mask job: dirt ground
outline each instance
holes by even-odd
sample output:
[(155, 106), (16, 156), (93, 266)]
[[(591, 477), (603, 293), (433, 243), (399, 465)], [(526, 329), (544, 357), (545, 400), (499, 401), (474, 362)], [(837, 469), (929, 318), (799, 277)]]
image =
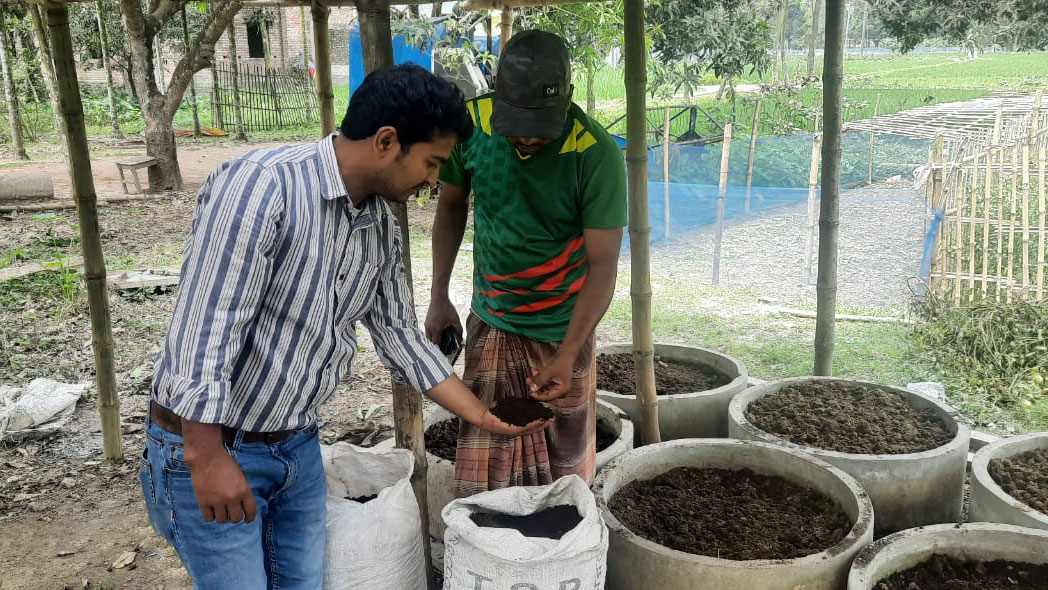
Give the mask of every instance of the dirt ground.
[[(263, 143), (248, 145), (229, 142), (218, 143), (212, 140), (198, 145), (180, 145), (178, 149), (179, 160), (186, 191), (195, 192), (211, 170), (219, 163), (236, 155), (253, 149), (279, 145), (275, 143)], [(107, 197), (123, 195), (123, 190), (115, 161), (146, 154), (143, 142), (130, 140), (123, 142), (107, 142), (105, 149), (106, 155), (92, 157), (92, 173), (97, 194), (101, 197)], [(72, 199), (65, 161), (59, 152), (49, 159), (36, 159), (23, 163), (5, 163), (4, 170), (23, 170), (46, 173), (51, 176), (54, 185), (56, 199)], [(139, 173), (142, 184), (146, 184), (146, 171), (142, 169)], [(130, 186), (134, 191), (130, 173), (125, 173)]]
[[(184, 589), (192, 586), (173, 550), (149, 526), (139, 485), (138, 466), (144, 443), (143, 426), (153, 359), (166, 331), (175, 300), (173, 290), (157, 292), (127, 291), (110, 296), (118, 388), (123, 422), (125, 461), (113, 464), (102, 461), (100, 422), (93, 388), (78, 405), (74, 420), (61, 434), (45, 440), (0, 447), (0, 589)], [(39, 287), (40, 275), (0, 283), (0, 384), (22, 386), (38, 376), (73, 382), (93, 382), (93, 360), (86, 297), (82, 288), (67, 300)], [(101, 207), (100, 220), (105, 253), (111, 269), (178, 265), (192, 217), (195, 189), (215, 165), (236, 154), (258, 146), (237, 146), (179, 150), (187, 192), (158, 195), (147, 201)], [(319, 419), (323, 441), (348, 440), (353, 443), (374, 432), (377, 440), (390, 435), (392, 413), (387, 371), (380, 365), (366, 330), (361, 331), (359, 354), (351, 376), (339, 385), (333, 400), (323, 407)], [(80, 249), (75, 211), (57, 211), (52, 214), (12, 213), (0, 215), (0, 253), (23, 250), (22, 257), (9, 266), (46, 261), (57, 252), (73, 255)], [(120, 193), (113, 156), (94, 161), (99, 190)], [(467, 254), (460, 263), (453, 286), (453, 301), (464, 305), (469, 288)], [(412, 229), (427, 234), (434, 209), (412, 206)], [(418, 285), (429, 281), (429, 252), (418, 246), (414, 271)], [(56, 188), (67, 182), (62, 162), (32, 163), (55, 177)], [(418, 312), (424, 314), (428, 290), (419, 288)], [(357, 417), (373, 410), (366, 422)], [(133, 563), (116, 567), (133, 555)]]

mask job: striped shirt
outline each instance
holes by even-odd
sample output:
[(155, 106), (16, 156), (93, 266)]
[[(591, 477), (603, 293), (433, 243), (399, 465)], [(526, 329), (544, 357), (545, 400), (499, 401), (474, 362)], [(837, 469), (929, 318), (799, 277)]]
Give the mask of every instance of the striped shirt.
[(453, 373), (445, 357), (420, 333), (401, 259), (401, 232), (394, 215), (379, 197), (370, 197), (354, 209), (337, 166), (332, 135), (317, 143), (255, 150), (225, 163), (212, 172), (198, 192), (195, 215), (182, 266), (180, 287), (170, 329), (158, 354), (152, 389), (153, 400), (187, 420), (263, 432), (302, 428), (315, 422), (318, 406), (330, 398), (357, 353), (356, 326), (358, 319), (370, 330), (380, 359), (397, 377), (426, 392)]

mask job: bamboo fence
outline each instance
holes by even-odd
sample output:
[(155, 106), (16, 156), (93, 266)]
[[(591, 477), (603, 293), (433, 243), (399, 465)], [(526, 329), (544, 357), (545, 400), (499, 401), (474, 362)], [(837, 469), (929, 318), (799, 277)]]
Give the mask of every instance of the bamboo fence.
[(952, 300), (955, 306), (969, 305), (981, 300), (1008, 301), (1018, 299), (1042, 301), (1046, 299), (1048, 267), (1048, 219), (1045, 169), (1048, 162), (1048, 118), (1042, 107), (1043, 93), (1036, 94), (1031, 111), (1020, 117), (1004, 118), (1000, 107), (988, 133), (954, 143), (945, 150), (937, 149), (930, 162), (931, 176), (927, 193), (930, 208), (941, 216), (929, 278), (930, 287), (935, 292)]
[[(238, 65), (238, 85), (245, 130), (256, 131), (317, 123), (319, 116), (317, 98), (307, 72), (301, 68), (267, 68), (262, 65)], [(218, 64), (215, 68), (218, 85), (214, 94), (215, 112), (230, 113), (234, 110), (232, 74), (230, 64)], [(221, 121), (230, 125), (233, 117), (223, 116)]]

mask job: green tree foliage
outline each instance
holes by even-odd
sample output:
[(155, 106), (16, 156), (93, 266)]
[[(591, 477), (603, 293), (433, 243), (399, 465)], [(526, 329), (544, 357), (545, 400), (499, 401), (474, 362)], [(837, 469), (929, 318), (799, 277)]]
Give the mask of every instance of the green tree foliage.
[(655, 87), (675, 93), (683, 89), (689, 95), (695, 80), (700, 80), (704, 71), (712, 71), (717, 77), (729, 82), (745, 73), (748, 68), (752, 72), (764, 72), (770, 64), (772, 43), (769, 23), (771, 3), (758, 0), (654, 0), (647, 5), (646, 16), (651, 32), (652, 44), (657, 63), (654, 69)]
[(988, 31), (994, 42), (1004, 45), (1013, 45), (1018, 49), (1043, 49), (1048, 47), (1048, 0), (873, 0), (874, 12), (884, 23), (889, 33), (900, 41), (901, 48), (907, 52), (929, 37), (944, 36), (956, 42), (971, 43), (974, 35), (985, 35), (984, 31)]

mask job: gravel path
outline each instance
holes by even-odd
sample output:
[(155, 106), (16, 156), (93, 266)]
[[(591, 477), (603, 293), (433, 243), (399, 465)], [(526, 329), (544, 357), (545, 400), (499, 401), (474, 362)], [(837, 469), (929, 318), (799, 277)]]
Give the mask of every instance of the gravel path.
[[(903, 308), (911, 298), (907, 280), (918, 273), (924, 238), (923, 220), (924, 208), (923, 196), (907, 187), (842, 190), (840, 206), (840, 229), (838, 306), (853, 307)], [(752, 289), (763, 296), (798, 304), (814, 303), (816, 298), (817, 248), (818, 235), (816, 230), (811, 280), (806, 281), (806, 203), (764, 212), (759, 216), (730, 219), (723, 231), (720, 286)], [(653, 275), (672, 275), (700, 283), (710, 283), (712, 275), (715, 230), (713, 226), (704, 226), (652, 249)], [(628, 255), (624, 255), (623, 264), (628, 268)]]

